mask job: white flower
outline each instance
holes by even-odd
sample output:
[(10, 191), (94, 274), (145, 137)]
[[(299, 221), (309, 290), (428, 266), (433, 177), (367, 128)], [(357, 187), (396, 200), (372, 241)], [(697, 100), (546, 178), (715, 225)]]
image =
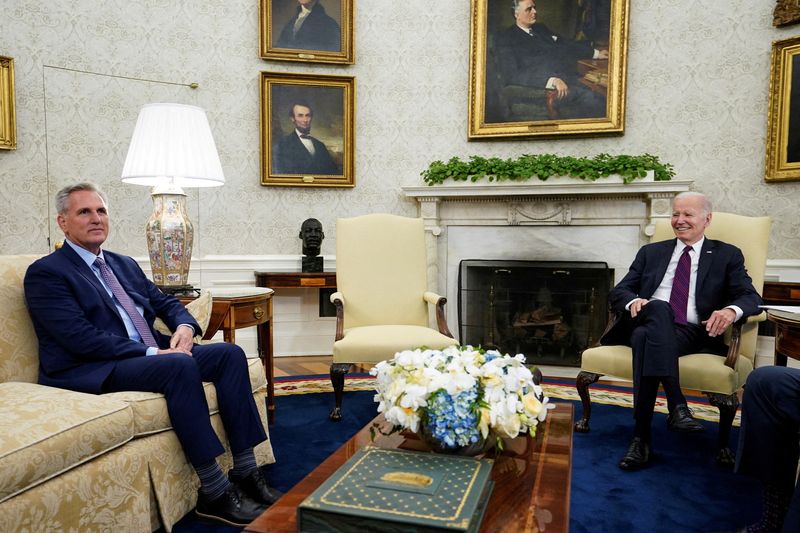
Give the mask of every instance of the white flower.
[(376, 393), (374, 398), (379, 410), (391, 424), (418, 432), (422, 415), (426, 412), (431, 395), (440, 391), (454, 397), (467, 391), (477, 391), (474, 422), (476, 428), (485, 439), (491, 434), (512, 438), (521, 433), (535, 434), (537, 423), (545, 419), (548, 410), (553, 407), (539, 386), (534, 384), (531, 372), (524, 364), (524, 355), (518, 354), (513, 357), (494, 351), (483, 352), (470, 346), (453, 346), (440, 350), (418, 349), (399, 352), (391, 360), (378, 363), (370, 372), (375, 378)]

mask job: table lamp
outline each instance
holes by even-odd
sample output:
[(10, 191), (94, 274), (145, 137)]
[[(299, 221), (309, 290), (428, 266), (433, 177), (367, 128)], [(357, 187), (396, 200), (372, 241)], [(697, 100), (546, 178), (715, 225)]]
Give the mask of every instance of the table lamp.
[(146, 226), (147, 243), (154, 283), (162, 289), (174, 293), (191, 290), (188, 280), (193, 241), (193, 227), (186, 210), (186, 195), (181, 187), (207, 187), (223, 185), (225, 180), (216, 148), (204, 109), (195, 106), (169, 103), (155, 103), (143, 106), (140, 111), (130, 144), (121, 177), (122, 182), (153, 187), (151, 192), (154, 208)]

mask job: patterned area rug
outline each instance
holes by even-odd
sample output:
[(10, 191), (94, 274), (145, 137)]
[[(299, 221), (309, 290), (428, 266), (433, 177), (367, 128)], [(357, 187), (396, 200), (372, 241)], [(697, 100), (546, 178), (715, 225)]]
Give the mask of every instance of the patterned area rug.
[[(294, 376), (275, 379), (275, 396), (316, 393), (333, 392), (329, 375), (314, 375), (310, 376)], [(633, 407), (632, 389), (630, 385), (599, 383), (590, 387), (590, 394), (593, 403), (613, 405), (629, 408)], [(581, 402), (573, 379), (545, 378), (543, 387), (548, 398)], [(712, 422), (718, 422), (719, 418), (718, 410), (709, 404), (704, 396), (687, 396), (687, 401), (695, 417)], [(345, 391), (374, 391), (374, 378), (368, 374), (355, 373), (346, 375)], [(656, 406), (656, 411), (664, 414), (668, 412), (666, 399), (660, 394)], [(739, 426), (740, 415), (738, 411), (734, 420), (734, 426)]]

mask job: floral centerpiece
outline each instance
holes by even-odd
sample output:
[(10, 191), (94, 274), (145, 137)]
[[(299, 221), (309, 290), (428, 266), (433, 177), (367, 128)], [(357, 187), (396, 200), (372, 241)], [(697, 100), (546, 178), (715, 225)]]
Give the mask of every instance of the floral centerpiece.
[(512, 357), (494, 350), (484, 350), (470, 346), (452, 346), (443, 350), (417, 349), (398, 352), (393, 359), (379, 363), (370, 371), (377, 379), (375, 401), (379, 403), (378, 409), (394, 427), (393, 432), (405, 429), (421, 434), (437, 452), (461, 452), (464, 448), (483, 449), (485, 443), (493, 444), (502, 450), (502, 437), (512, 438), (525, 433), (535, 436), (538, 423), (544, 421), (549, 405), (541, 387), (534, 380), (531, 370), (524, 365), (525, 357), (521, 354)]

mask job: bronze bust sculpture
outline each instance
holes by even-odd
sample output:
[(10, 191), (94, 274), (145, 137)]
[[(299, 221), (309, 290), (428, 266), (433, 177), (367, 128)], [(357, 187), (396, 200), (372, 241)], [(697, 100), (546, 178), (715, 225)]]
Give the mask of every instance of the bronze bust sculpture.
[(302, 272), (323, 272), (323, 257), (319, 256), (321, 244), (324, 238), (324, 234), (321, 223), (316, 218), (309, 218), (304, 221), (301, 226), (299, 237), (302, 241), (302, 250), (303, 256), (301, 260)]

